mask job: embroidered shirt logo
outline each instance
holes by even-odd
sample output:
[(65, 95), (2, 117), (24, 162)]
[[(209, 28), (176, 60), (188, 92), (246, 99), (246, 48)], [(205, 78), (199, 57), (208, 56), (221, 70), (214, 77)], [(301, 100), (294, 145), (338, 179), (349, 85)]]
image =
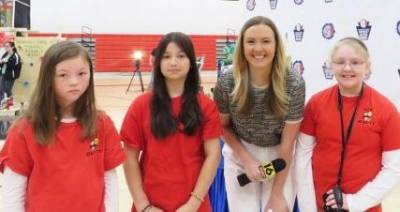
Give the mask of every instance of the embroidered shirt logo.
[(360, 123), (365, 124), (374, 124), (373, 121), (373, 115), (372, 108), (365, 108), (362, 114), (363, 114), (361, 120), (359, 120)]
[(371, 122), (372, 116), (372, 110), (367, 110), (369, 111), (365, 111), (363, 115), (363, 121), (366, 122)]
[(94, 155), (95, 153), (100, 151), (100, 142), (98, 138), (93, 139), (91, 142), (90, 140), (89, 148), (90, 150), (86, 153), (88, 157), (89, 156)]
[(97, 150), (99, 145), (99, 141), (98, 138), (96, 138), (90, 142), (90, 147), (91, 151), (96, 151)]

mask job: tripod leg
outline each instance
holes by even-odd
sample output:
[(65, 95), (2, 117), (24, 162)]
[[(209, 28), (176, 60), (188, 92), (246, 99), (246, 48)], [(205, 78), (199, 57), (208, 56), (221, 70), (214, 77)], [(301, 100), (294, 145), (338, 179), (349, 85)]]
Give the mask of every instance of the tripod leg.
[(142, 92), (144, 92), (144, 86), (142, 76), (142, 74), (140, 70), (138, 71), (140, 82)]
[(130, 80), (129, 84), (125, 93), (127, 94), (127, 92), (128, 92), (133, 80), (137, 70), (136, 69), (133, 73), (133, 74)]

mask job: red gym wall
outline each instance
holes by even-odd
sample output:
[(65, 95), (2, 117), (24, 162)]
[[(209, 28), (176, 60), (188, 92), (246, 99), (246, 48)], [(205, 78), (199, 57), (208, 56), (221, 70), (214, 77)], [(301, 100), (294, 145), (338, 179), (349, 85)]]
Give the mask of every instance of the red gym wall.
[[(144, 56), (142, 60), (141, 67), (142, 71), (150, 71), (149, 60), (149, 56), (152, 50), (158, 43), (162, 35), (135, 35), (113, 34), (93, 34), (91, 38), (95, 40), (95, 70), (98, 72), (129, 72), (133, 70), (133, 61), (131, 57), (133, 51), (140, 50), (144, 52)], [(205, 57), (203, 70), (216, 70), (216, 39), (225, 39), (226, 36), (210, 35), (190, 35), (194, 44), (197, 57)], [(62, 37), (79, 41), (81, 38), (81, 34), (62, 34)], [(30, 33), (29, 36), (33, 37), (54, 36), (58, 35), (55, 33)]]

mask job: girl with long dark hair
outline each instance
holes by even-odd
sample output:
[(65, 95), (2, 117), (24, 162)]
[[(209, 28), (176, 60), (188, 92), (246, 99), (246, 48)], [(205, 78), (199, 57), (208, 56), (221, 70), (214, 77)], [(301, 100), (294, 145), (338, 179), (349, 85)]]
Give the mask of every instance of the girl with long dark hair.
[(175, 32), (165, 35), (158, 45), (154, 63), (154, 82), (152, 91), (139, 96), (134, 100), (127, 113), (121, 129), (121, 137), (125, 144), (125, 151), (128, 159), (124, 165), (125, 175), (129, 189), (134, 200), (133, 211), (211, 211), (207, 193), (215, 175), (220, 156), (219, 138), (221, 131), (218, 111), (214, 102), (199, 91), (200, 85), (200, 79), (193, 45), (189, 37), (182, 33)]

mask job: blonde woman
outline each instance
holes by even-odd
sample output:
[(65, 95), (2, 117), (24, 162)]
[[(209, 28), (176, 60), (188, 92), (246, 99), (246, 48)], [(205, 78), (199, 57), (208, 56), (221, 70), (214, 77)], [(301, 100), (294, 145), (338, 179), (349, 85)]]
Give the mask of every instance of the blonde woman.
[[(269, 18), (258, 16), (248, 20), (242, 28), (238, 40), (234, 60), (233, 69), (223, 74), (218, 80), (215, 91), (215, 99), (220, 111), (221, 121), (224, 128), (224, 137), (226, 144), (223, 150), (225, 166), (224, 173), (226, 185), (229, 209), (231, 212), (242, 211), (292, 211), (294, 203), (294, 192), (290, 172), (295, 138), (298, 132), (303, 115), (305, 92), (305, 84), (302, 78), (295, 73), (288, 70), (286, 57), (281, 39), (276, 26)], [(286, 162), (287, 166), (283, 171), (279, 172), (273, 180), (265, 182), (265, 177), (258, 167), (264, 162), (270, 161), (280, 157)], [(238, 185), (237, 176), (243, 173), (253, 182), (243, 186)]]

